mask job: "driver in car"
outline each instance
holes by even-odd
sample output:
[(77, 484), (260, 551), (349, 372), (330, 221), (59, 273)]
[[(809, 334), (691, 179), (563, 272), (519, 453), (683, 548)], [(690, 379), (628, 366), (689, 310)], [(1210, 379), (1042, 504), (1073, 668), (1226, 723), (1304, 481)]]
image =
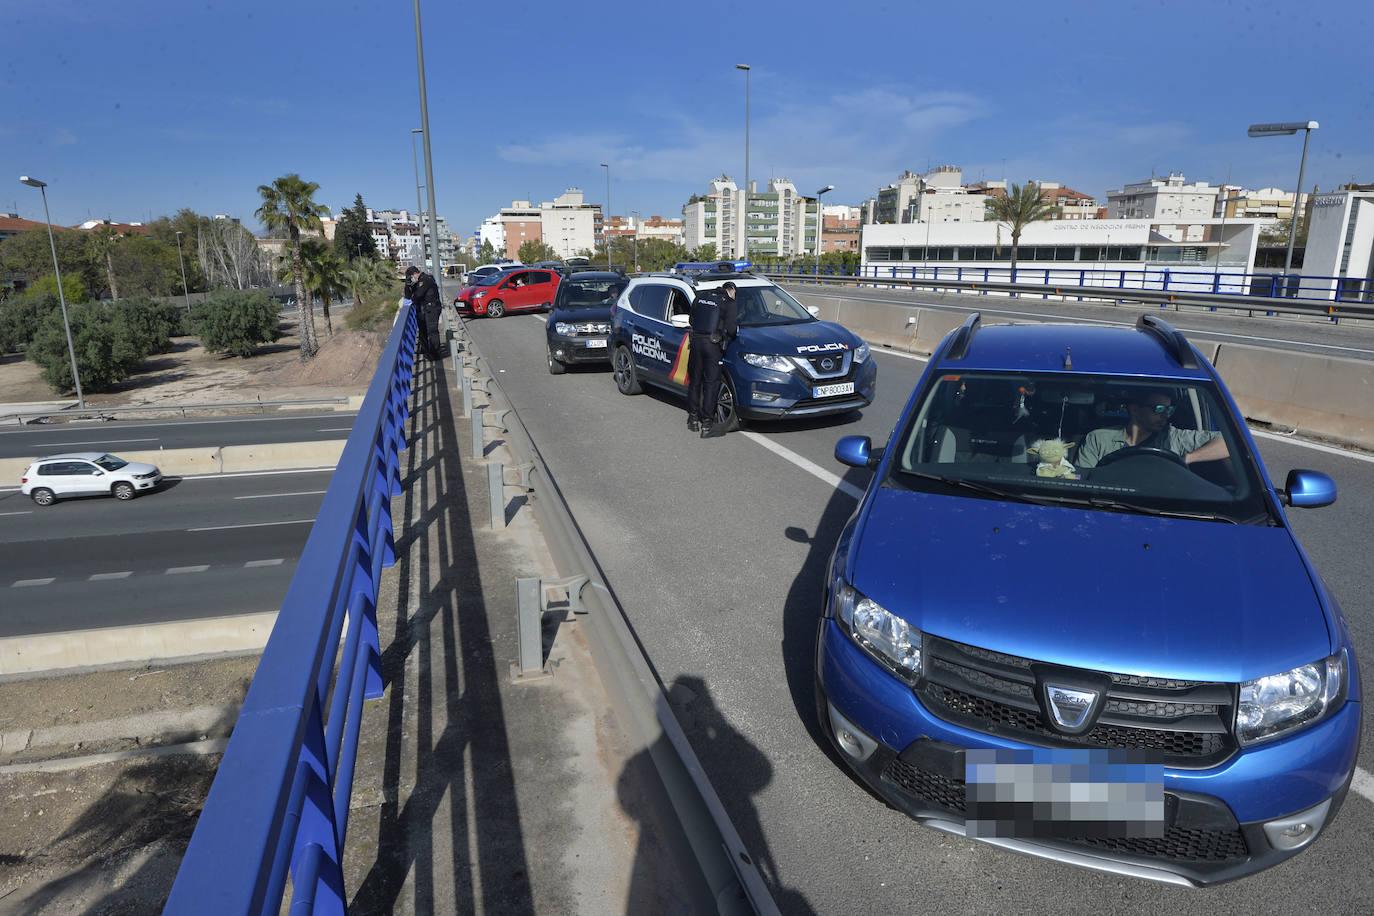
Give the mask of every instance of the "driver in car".
[(1088, 433), (1075, 459), (1078, 468), (1096, 467), (1104, 456), (1127, 448), (1152, 448), (1169, 451), (1181, 457), (1185, 464), (1227, 458), (1229, 453), (1225, 442), (1217, 431), (1180, 429), (1172, 427), (1169, 422), (1176, 409), (1169, 394), (1161, 391), (1150, 391), (1127, 403), (1128, 422), (1122, 427), (1097, 429)]

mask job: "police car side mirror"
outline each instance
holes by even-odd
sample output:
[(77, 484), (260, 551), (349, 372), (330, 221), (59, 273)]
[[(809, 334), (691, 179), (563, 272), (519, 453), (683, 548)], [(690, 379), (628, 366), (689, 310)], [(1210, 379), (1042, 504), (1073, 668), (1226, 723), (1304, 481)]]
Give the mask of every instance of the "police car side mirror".
[(677, 314), (670, 317), (670, 323), (674, 328), (685, 329), (690, 327), (690, 316), (686, 314)]

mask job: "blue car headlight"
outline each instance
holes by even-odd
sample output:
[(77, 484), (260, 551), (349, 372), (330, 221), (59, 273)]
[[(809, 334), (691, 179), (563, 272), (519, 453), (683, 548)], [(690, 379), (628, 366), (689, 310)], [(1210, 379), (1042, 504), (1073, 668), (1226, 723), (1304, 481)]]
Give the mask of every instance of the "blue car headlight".
[(866, 343), (862, 343), (854, 350), (853, 360), (855, 364), (860, 364), (866, 361), (870, 355), (870, 348)]
[(904, 680), (914, 685), (920, 680), (922, 672), (922, 633), (840, 579), (834, 590), (832, 613), (855, 643), (868, 654)]
[(777, 355), (748, 353), (744, 353), (741, 358), (750, 365), (760, 368), (785, 373), (790, 372), (794, 365), (787, 358)]
[(1237, 741), (1243, 746), (1277, 738), (1324, 718), (1340, 706), (1346, 692), (1348, 668), (1345, 650), (1341, 650), (1325, 659), (1284, 672), (1241, 683), (1235, 725)]

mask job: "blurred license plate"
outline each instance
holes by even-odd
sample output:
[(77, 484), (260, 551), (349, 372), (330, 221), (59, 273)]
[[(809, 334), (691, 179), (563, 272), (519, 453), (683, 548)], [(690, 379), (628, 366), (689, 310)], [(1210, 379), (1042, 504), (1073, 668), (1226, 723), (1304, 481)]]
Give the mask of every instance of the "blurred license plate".
[(607, 348), (607, 339), (590, 339), (585, 342), (585, 346), (588, 348)]
[(854, 393), (855, 388), (853, 382), (817, 386), (813, 388), (813, 397), (817, 398), (850, 394)]
[(1117, 749), (968, 749), (964, 754), (966, 789), (966, 832), (971, 837), (1013, 836), (1043, 838), (1098, 837), (1105, 838), (1163, 837), (1166, 819), (1162, 759), (1160, 752)]

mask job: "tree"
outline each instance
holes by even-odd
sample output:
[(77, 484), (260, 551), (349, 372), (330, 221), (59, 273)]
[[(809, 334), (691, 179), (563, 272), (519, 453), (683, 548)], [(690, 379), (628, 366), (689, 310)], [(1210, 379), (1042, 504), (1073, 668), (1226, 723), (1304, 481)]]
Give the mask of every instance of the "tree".
[(707, 262), (719, 260), (719, 256), (717, 248), (714, 243), (706, 243), (690, 251), (690, 260), (697, 262)]
[(352, 261), (342, 275), (343, 284), (354, 300), (354, 305), (345, 319), (351, 329), (372, 328), (393, 317), (399, 304), (401, 290), (389, 262), (359, 258)]
[(552, 247), (540, 240), (531, 240), (522, 243), (517, 252), (517, 259), (523, 264), (533, 264), (542, 261), (560, 260), (560, 256)]
[[(69, 306), (68, 313), (74, 353), (84, 390), (92, 392), (107, 390), (127, 377), (147, 357), (149, 336), (145, 330), (126, 320), (131, 312), (126, 309), (122, 314), (98, 301)], [(46, 316), (26, 352), (27, 358), (41, 367), (44, 378), (56, 392), (74, 391), (66, 334), (60, 312), (55, 310)]]
[(243, 289), (249, 286), (263, 285), (270, 281), (271, 273), (264, 255), (252, 233), (236, 222), (226, 219), (213, 219), (203, 228), (198, 238), (197, 256), (205, 275), (207, 288), (226, 288)]
[(482, 264), (486, 264), (490, 263), (497, 257), (497, 253), (490, 240), (484, 240), (481, 245), (476, 259)]
[[(0, 241), (0, 270), (25, 277), (31, 284), (43, 277), (53, 275), (53, 255), (47, 229), (41, 228), (18, 233)], [(87, 234), (81, 231), (53, 227), (53, 238), (57, 251), (57, 255), (63, 277), (78, 277), (87, 290), (101, 286), (100, 273), (91, 271)]]
[(313, 332), (313, 313), (306, 299), (305, 281), (300, 246), (302, 230), (323, 230), (321, 217), (329, 211), (314, 201), (313, 196), (319, 188), (317, 183), (304, 181), (296, 172), (277, 178), (271, 185), (262, 185), (257, 189), (264, 203), (255, 213), (269, 229), (285, 229), (288, 235), (293, 274), (295, 281), (298, 316), (300, 327), (300, 358), (304, 361), (312, 359), (318, 349)]
[(306, 287), (312, 296), (317, 295), (321, 298), (328, 336), (332, 338), (333, 334), (330, 308), (333, 296), (343, 288), (342, 274), (345, 268), (343, 260), (323, 239), (307, 238), (301, 242), (301, 255), (305, 276)]
[(113, 248), (120, 236), (118, 232), (110, 225), (102, 225), (97, 227), (89, 234), (88, 241), (89, 252), (92, 260), (105, 268), (109, 291), (111, 299), (118, 299), (119, 295), (115, 277), (112, 253)]
[(29, 288), (22, 293), (11, 297), (0, 305), (0, 353), (25, 352), (49, 313), (60, 311), (60, 303), (56, 291), (55, 281), (49, 279), (51, 290)]
[(263, 291), (257, 290), (241, 291), (222, 291), (214, 293), (196, 310), (196, 330), (206, 351), (226, 353), (245, 358), (252, 356), (257, 344), (273, 342), (280, 337), (276, 303)]
[(336, 229), (333, 244), (334, 250), (345, 263), (357, 257), (378, 258), (379, 254), (367, 220), (367, 212), (361, 194), (357, 194), (353, 206), (342, 212)]
[(1011, 231), (1011, 280), (1015, 281), (1019, 242), (1025, 225), (1050, 218), (1056, 209), (1052, 202), (1042, 197), (1040, 186), (1033, 181), (1022, 185), (1012, 184), (1009, 192), (1003, 197), (990, 198), (986, 203), (986, 215), (1000, 223), (1007, 223)]
[(137, 234), (132, 234), (120, 239), (109, 253), (114, 272), (120, 279), (121, 294), (127, 296), (170, 296), (181, 288), (181, 277), (177, 250), (174, 243), (170, 246), (156, 239)]

